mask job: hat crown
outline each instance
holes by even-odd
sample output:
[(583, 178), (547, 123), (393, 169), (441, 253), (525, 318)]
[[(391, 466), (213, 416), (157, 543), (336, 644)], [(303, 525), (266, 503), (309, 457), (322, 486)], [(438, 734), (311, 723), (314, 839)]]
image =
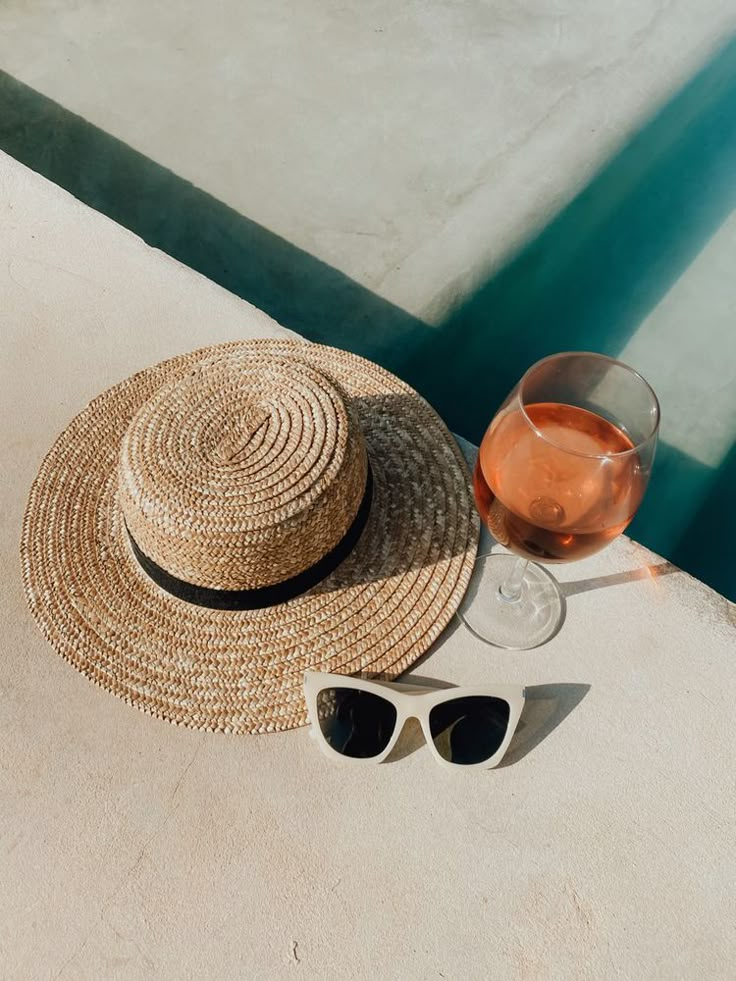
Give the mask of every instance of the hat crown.
[(200, 363), (181, 378), (163, 386), (134, 416), (122, 440), (118, 473), (120, 503), (128, 531), (142, 553), (175, 578), (204, 588), (233, 590), (256, 589), (280, 583), (310, 568), (336, 546), (353, 523), (363, 497), (367, 476), (367, 456), (362, 435), (345, 398), (332, 380), (294, 356), (234, 351)]

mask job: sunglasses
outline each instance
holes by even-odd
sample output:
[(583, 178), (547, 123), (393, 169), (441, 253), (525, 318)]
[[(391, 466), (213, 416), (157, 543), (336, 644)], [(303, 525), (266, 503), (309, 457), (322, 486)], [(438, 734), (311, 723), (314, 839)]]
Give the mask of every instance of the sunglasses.
[(402, 683), (371, 681), (344, 675), (308, 671), (305, 675), (305, 693), (312, 733), (325, 753), (332, 758), (382, 762), (392, 750), (407, 719), (414, 718), (421, 724), (428, 746), (439, 763), (446, 766), (494, 768), (503, 758), (519, 721), (525, 698), (524, 688), (516, 686), (482, 686), (442, 689), (433, 689)]

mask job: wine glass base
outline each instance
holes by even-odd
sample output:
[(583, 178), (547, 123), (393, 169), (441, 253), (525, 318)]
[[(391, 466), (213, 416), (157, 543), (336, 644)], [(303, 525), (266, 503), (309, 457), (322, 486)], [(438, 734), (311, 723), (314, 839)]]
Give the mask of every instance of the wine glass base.
[(557, 633), (564, 618), (564, 601), (556, 580), (542, 567), (532, 562), (527, 565), (519, 599), (511, 601), (503, 597), (499, 589), (507, 580), (518, 560), (517, 556), (506, 554), (491, 554), (479, 558), (476, 563), (469, 588), (459, 614), (460, 618), (476, 636), (492, 645), (509, 650), (527, 650), (541, 645)]

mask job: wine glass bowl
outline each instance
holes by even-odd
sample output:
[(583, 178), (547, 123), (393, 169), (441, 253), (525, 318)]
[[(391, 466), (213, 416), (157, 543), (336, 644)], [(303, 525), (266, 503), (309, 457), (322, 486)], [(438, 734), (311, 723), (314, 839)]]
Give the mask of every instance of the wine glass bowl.
[(503, 403), (483, 436), (473, 476), (475, 496), (480, 516), (496, 540), (524, 560), (534, 560), (534, 564), (509, 566), (509, 557), (495, 555), (479, 560), (485, 592), (492, 591), (463, 616), (466, 621), (481, 637), (505, 647), (524, 648), (537, 645), (554, 633), (562, 615), (562, 600), (553, 578), (535, 563), (554, 564), (587, 557), (605, 547), (627, 527), (638, 509), (647, 486), (655, 453), (660, 413), (657, 397), (643, 377), (623, 363), (598, 354), (572, 352), (549, 357), (532, 366)]

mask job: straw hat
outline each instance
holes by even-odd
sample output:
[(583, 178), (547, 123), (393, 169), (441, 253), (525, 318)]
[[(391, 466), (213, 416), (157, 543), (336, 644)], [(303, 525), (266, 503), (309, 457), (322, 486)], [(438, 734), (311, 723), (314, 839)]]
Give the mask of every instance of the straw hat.
[(426, 651), (449, 621), (468, 585), (479, 535), (466, 468), (456, 443), (433, 410), (412, 389), (375, 364), (346, 352), (297, 340), (265, 339), (227, 343), (176, 357), (132, 376), (94, 399), (57, 438), (30, 489), (20, 548), (29, 607), (52, 646), (91, 680), (155, 716), (197, 728), (241, 733), (284, 730), (307, 722), (302, 686), (305, 669), (395, 677)]

